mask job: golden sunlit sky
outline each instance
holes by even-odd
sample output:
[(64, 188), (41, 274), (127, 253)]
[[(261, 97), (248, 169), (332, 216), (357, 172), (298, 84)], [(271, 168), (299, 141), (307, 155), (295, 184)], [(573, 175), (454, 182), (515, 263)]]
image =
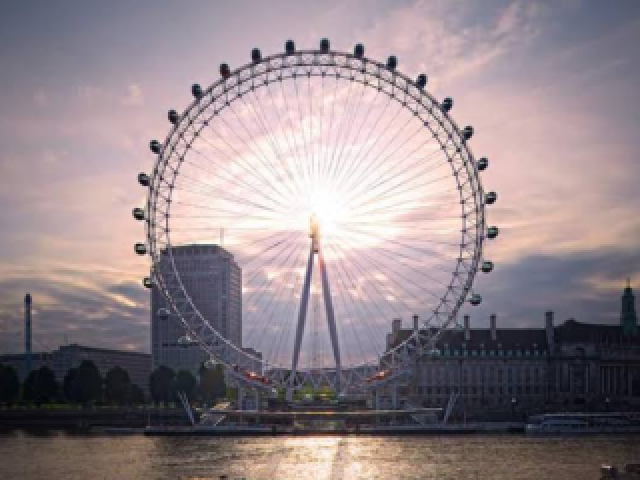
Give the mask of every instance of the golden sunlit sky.
[[(451, 114), (460, 125), (473, 125), (476, 133), (470, 143), (476, 156), (488, 156), (491, 165), (483, 177), (485, 188), (498, 192), (498, 203), (488, 209), (489, 224), (500, 226), (500, 237), (489, 245), (485, 255), (497, 264), (494, 273), (478, 277), (475, 288), (484, 298), (482, 306), (465, 308), (475, 326), (488, 326), (488, 314), (496, 312), (501, 326), (541, 326), (545, 309), (557, 311), (557, 318), (609, 323), (618, 321), (620, 295), (628, 276), (636, 286), (640, 281), (640, 163), (639, 152), (640, 96), (637, 89), (640, 72), (640, 4), (633, 1), (359, 1), (292, 2), (118, 1), (12, 2), (3, 6), (0, 27), (0, 352), (19, 351), (22, 344), (22, 299), (30, 290), (35, 304), (34, 349), (51, 349), (64, 342), (149, 351), (149, 293), (139, 282), (148, 273), (149, 259), (134, 256), (133, 243), (144, 239), (142, 225), (131, 218), (131, 208), (143, 204), (145, 191), (135, 182), (138, 172), (152, 170), (153, 160), (148, 140), (164, 138), (170, 128), (165, 113), (171, 108), (181, 111), (191, 101), (190, 84), (208, 85), (219, 79), (218, 66), (224, 61), (234, 68), (249, 62), (251, 48), (259, 47), (264, 55), (282, 51), (286, 39), (294, 39), (298, 48), (317, 48), (320, 38), (328, 37), (334, 50), (351, 51), (355, 43), (364, 43), (367, 56), (384, 61), (389, 54), (398, 56), (399, 70), (413, 78), (424, 71), (429, 77), (427, 88), (438, 100), (450, 95), (456, 101)], [(325, 188), (310, 201), (327, 217), (341, 214)], [(306, 216), (290, 220), (306, 226)], [(381, 229), (374, 238), (387, 237)]]

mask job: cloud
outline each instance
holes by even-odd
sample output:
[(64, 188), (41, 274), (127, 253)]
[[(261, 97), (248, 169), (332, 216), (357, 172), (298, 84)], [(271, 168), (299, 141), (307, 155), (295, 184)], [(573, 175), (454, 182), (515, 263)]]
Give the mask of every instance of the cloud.
[(131, 107), (135, 107), (144, 105), (144, 99), (141, 87), (135, 84), (130, 84), (132, 85), (127, 86), (127, 92), (126, 96), (124, 96), (122, 101), (123, 105)]

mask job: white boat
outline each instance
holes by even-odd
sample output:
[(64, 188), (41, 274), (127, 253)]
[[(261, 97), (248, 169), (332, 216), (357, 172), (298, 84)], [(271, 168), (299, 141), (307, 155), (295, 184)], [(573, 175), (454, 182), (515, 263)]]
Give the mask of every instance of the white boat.
[(557, 413), (551, 414), (534, 415), (527, 420), (526, 429), (527, 434), (640, 434), (640, 414), (636, 413)]

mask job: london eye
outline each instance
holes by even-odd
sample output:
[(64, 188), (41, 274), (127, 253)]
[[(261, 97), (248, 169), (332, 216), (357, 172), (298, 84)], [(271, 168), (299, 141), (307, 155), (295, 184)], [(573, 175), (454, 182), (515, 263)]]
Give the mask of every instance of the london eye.
[[(193, 99), (185, 109), (168, 111), (170, 129), (164, 140), (149, 143), (155, 162), (151, 170), (137, 177), (147, 193), (146, 207), (133, 209), (133, 216), (146, 224), (146, 240), (135, 245), (136, 253), (151, 256), (151, 276), (143, 280), (148, 287), (156, 284), (168, 301), (168, 314), (179, 316), (187, 331), (184, 341), (198, 344), (215, 361), (273, 388), (293, 392), (307, 385), (329, 388), (338, 393), (359, 391), (370, 381), (402, 368), (416, 355), (436, 351), (436, 343), (444, 330), (455, 326), (460, 309), (467, 303), (478, 306), (483, 298), (472, 288), (477, 272), (491, 273), (494, 264), (483, 257), (484, 241), (498, 236), (498, 228), (487, 224), (484, 209), (497, 200), (496, 192), (484, 191), (480, 175), (490, 165), (486, 158), (475, 158), (470, 147), (474, 128), (457, 126), (452, 117), (453, 99), (437, 99), (427, 91), (427, 77), (423, 73), (412, 79), (399, 71), (396, 56), (381, 62), (367, 57), (361, 43), (350, 52), (335, 51), (324, 38), (317, 49), (297, 50), (293, 41), (287, 41), (283, 52), (265, 56), (254, 48), (247, 64), (235, 69), (222, 63), (218, 79), (206, 88), (195, 83), (191, 88)], [(175, 246), (217, 244), (229, 252), (242, 272), (242, 341), (233, 343), (219, 326), (219, 322), (201, 312), (175, 263)], [(414, 319), (413, 329), (406, 339), (392, 344), (386, 341), (392, 319)]]

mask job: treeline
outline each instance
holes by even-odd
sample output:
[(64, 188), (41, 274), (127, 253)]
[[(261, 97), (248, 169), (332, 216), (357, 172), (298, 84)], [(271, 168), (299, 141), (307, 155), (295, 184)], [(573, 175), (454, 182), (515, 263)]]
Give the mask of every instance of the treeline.
[(18, 373), (12, 366), (0, 365), (0, 404), (11, 406), (17, 403), (37, 405), (60, 403), (87, 405), (114, 405), (121, 406), (146, 404), (150, 400), (157, 404), (166, 404), (176, 401), (178, 391), (184, 391), (189, 399), (208, 403), (212, 403), (226, 395), (226, 388), (222, 367), (218, 366), (214, 369), (208, 369), (202, 366), (197, 379), (188, 371), (181, 370), (176, 373), (170, 368), (162, 366), (150, 374), (149, 383), (151, 398), (147, 398), (142, 388), (132, 383), (128, 371), (118, 366), (111, 368), (103, 378), (93, 361), (85, 360), (77, 367), (70, 369), (65, 375), (61, 384), (57, 381), (53, 370), (46, 365), (32, 371), (21, 384)]

